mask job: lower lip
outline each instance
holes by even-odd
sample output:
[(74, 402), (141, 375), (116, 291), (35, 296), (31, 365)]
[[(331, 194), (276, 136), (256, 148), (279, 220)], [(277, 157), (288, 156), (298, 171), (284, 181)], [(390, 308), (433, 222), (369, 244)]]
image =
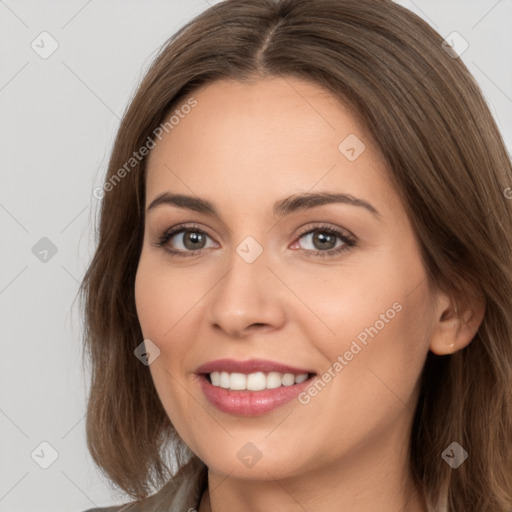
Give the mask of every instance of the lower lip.
[(283, 386), (273, 389), (267, 389), (259, 391), (235, 391), (212, 385), (209, 381), (205, 374), (199, 375), (199, 377), (201, 387), (204, 394), (209, 401), (220, 410), (226, 413), (242, 416), (255, 416), (267, 413), (293, 400), (311, 384), (314, 376), (299, 384), (295, 384), (291, 386)]

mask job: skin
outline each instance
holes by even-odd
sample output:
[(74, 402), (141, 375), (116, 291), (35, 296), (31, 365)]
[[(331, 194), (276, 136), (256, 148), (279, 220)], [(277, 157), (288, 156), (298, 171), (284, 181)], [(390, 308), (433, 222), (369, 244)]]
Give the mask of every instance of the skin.
[[(412, 482), (407, 464), (407, 445), (419, 389), (418, 380), (428, 351), (447, 355), (469, 344), (483, 317), (482, 307), (456, 313), (451, 299), (441, 292), (430, 295), (417, 241), (378, 149), (347, 107), (317, 85), (293, 78), (266, 77), (246, 84), (224, 80), (205, 85), (193, 94), (198, 103), (153, 149), (148, 160), (146, 207), (163, 191), (202, 197), (216, 203), (220, 218), (164, 204), (147, 212), (143, 247), (136, 278), (136, 306), (143, 334), (160, 348), (160, 355), (149, 368), (165, 410), (182, 439), (208, 467), (209, 489), (201, 500), (199, 511), (217, 510), (308, 512), (343, 509), (364, 512), (388, 510), (427, 511)], [(295, 400), (262, 416), (245, 418), (218, 411), (202, 394), (195, 371), (200, 364), (224, 357), (242, 360), (262, 358), (310, 369), (322, 375), (366, 328), (371, 326), (397, 302), (403, 307), (329, 383), (305, 405)], [(272, 214), (273, 202), (293, 194), (321, 191), (346, 193), (369, 202), (380, 212), (380, 218), (361, 207), (336, 202), (292, 213), (279, 219)], [(356, 238), (356, 245), (331, 257), (306, 256), (326, 249), (309, 235), (298, 238), (308, 227), (317, 228), (320, 222)], [(164, 232), (180, 223), (194, 223), (207, 233), (201, 254), (188, 257), (172, 256), (165, 248), (194, 252), (181, 232), (161, 247), (154, 244)], [(237, 254), (236, 247), (250, 235), (264, 248), (262, 254), (250, 264)], [(355, 161), (348, 160), (337, 145), (353, 133), (367, 146)], [(249, 441), (261, 452), (261, 459), (250, 468), (243, 464), (236, 454)]]

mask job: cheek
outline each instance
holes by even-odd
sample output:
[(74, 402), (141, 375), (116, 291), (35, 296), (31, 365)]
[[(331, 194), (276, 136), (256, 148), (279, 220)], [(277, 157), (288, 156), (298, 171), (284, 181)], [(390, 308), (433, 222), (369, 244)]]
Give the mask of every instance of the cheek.
[(340, 310), (337, 319), (331, 318), (337, 334), (336, 338), (316, 344), (317, 348), (325, 357), (326, 364), (320, 377), (322, 383), (312, 385), (301, 398), (305, 416), (319, 420), (313, 427), (309, 426), (308, 435), (321, 437), (331, 440), (325, 448), (325, 457), (329, 457), (334, 446), (341, 450), (361, 442), (364, 436), (370, 437), (388, 427), (414, 409), (417, 398), (418, 382), (428, 349), (428, 323), (423, 313), (425, 296), (424, 289), (417, 289), (413, 294), (399, 293), (399, 290), (381, 295), (379, 299), (359, 310), (356, 316), (350, 314), (351, 308)]
[(157, 338), (156, 334), (160, 332), (163, 328), (163, 319), (164, 305), (170, 298), (166, 292), (162, 282), (158, 280), (158, 267), (151, 264), (150, 259), (143, 250), (137, 271), (135, 281), (135, 299), (137, 314), (144, 337), (150, 339)]
[[(197, 312), (207, 290), (208, 284), (201, 286), (204, 281), (192, 267), (177, 270), (169, 268), (162, 255), (143, 250), (135, 279), (135, 301), (138, 318), (144, 338), (150, 340), (157, 345), (160, 350), (160, 355), (149, 367), (154, 376), (166, 370), (181, 379), (185, 368), (190, 369), (190, 363), (187, 358), (197, 348), (195, 344), (198, 338), (193, 331), (197, 326)], [(172, 382), (172, 378), (168, 377), (168, 381)]]
[(386, 257), (359, 258), (356, 263), (337, 267), (315, 269), (315, 273), (302, 272), (299, 279), (296, 270), (288, 269), (281, 273), (284, 282), (293, 283), (293, 290), (295, 301), (287, 301), (290, 316), (310, 342), (318, 346), (331, 361), (350, 347), (351, 342), (355, 340), (364, 348), (379, 340), (391, 350), (402, 350), (406, 352), (413, 347), (410, 342), (418, 336), (417, 326), (424, 324), (427, 299), (424, 290), (426, 284), (422, 268), (411, 257), (409, 266), (395, 264), (399, 255), (390, 254)]
[(184, 356), (181, 352), (184, 345), (179, 343), (178, 332), (183, 323), (179, 321), (183, 314), (179, 311), (183, 307), (185, 290), (174, 279), (171, 286), (160, 265), (142, 254), (135, 280), (135, 299), (138, 318), (144, 338), (152, 341), (160, 350), (159, 356), (150, 364), (149, 368), (157, 391), (165, 407), (172, 398), (172, 394), (168, 396), (162, 396), (162, 391), (174, 386), (174, 381), (169, 374), (173, 375), (177, 374), (172, 365), (178, 366), (182, 360)]
[(186, 299), (187, 289), (186, 284), (180, 281), (180, 278), (170, 280), (166, 278), (161, 264), (149, 257), (143, 251), (135, 279), (135, 299), (138, 318), (144, 338), (149, 339), (159, 347), (160, 355), (148, 366), (159, 398), (171, 421), (182, 437), (187, 439), (188, 426), (194, 419), (189, 417), (191, 409), (182, 395), (184, 387), (188, 386), (183, 380), (183, 376), (179, 371), (186, 356), (187, 343), (179, 343), (179, 339), (183, 339), (183, 333), (179, 331), (185, 324), (180, 320), (186, 313), (183, 307), (191, 302)]
[(187, 280), (182, 273), (177, 272), (170, 278), (161, 260), (157, 255), (149, 254), (143, 250), (137, 271), (135, 282), (135, 298), (137, 314), (144, 337), (157, 341), (172, 339), (173, 332), (179, 327), (178, 322), (187, 312), (193, 300), (193, 287), (187, 286)]
[(316, 318), (311, 315), (296, 316), (296, 320), (324, 357), (325, 380), (332, 383), (333, 403), (351, 402), (351, 397), (357, 397), (352, 406), (356, 409), (372, 410), (389, 400), (395, 400), (394, 393), (406, 400), (413, 397), (417, 381), (427, 355), (431, 333), (431, 312), (427, 281), (418, 254), (414, 252), (397, 254), (391, 251), (363, 264), (359, 259), (357, 270), (344, 268), (338, 277), (320, 279), (313, 284), (313, 280), (305, 279), (296, 282), (295, 292), (313, 306)]
[(383, 293), (382, 297), (358, 317), (343, 316), (338, 323), (340, 329), (345, 325), (350, 335), (343, 339), (337, 351), (330, 350), (328, 356), (331, 361), (336, 360), (341, 354), (343, 367), (339, 384), (337, 400), (354, 400), (347, 410), (360, 410), (367, 414), (371, 410), (376, 417), (389, 418), (387, 411), (396, 411), (404, 410), (405, 403), (412, 410), (417, 397), (418, 382), (428, 350), (430, 334), (429, 330), (428, 301), (426, 287), (420, 286), (412, 294), (407, 286), (390, 294)]

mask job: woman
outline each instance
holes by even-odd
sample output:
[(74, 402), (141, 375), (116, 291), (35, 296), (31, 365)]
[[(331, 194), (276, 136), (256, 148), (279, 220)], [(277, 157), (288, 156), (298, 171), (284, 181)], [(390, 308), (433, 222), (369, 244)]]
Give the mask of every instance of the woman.
[(475, 81), (457, 55), (436, 32), (414, 14), (388, 0), (303, 0), (261, 1), (227, 0), (208, 9), (173, 36), (157, 57), (126, 112), (115, 143), (105, 184), (95, 195), (102, 198), (98, 249), (83, 282), (86, 320), (86, 348), (93, 364), (86, 437), (93, 459), (113, 483), (137, 500), (113, 511), (330, 510), (376, 510), (500, 512), (512, 511), (512, 216), (511, 205), (512, 167), (505, 145)]

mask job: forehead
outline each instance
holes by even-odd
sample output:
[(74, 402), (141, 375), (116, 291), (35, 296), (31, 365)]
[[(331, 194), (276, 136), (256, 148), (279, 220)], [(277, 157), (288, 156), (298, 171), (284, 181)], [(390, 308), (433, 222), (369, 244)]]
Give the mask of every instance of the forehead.
[[(200, 88), (191, 95), (196, 103), (192, 109), (183, 109), (169, 133), (165, 133), (150, 154), (147, 171), (147, 200), (166, 190), (209, 197), (217, 202), (236, 202), (255, 208), (263, 198), (268, 198), (269, 204), (283, 195), (317, 189), (339, 191), (356, 195), (388, 196), (392, 193), (385, 179), (385, 171), (378, 149), (347, 106), (327, 91), (316, 84), (292, 78), (277, 78), (273, 77), (245, 83), (229, 80), (216, 81)], [(174, 112), (190, 101), (189, 97), (174, 108)]]
[[(244, 83), (232, 80), (220, 80), (206, 85), (197, 90), (191, 95), (197, 104), (179, 117), (173, 116), (175, 123), (166, 139), (174, 139), (169, 143), (173, 146), (173, 151), (178, 154), (183, 142), (192, 142), (200, 140), (203, 144), (201, 151), (208, 149), (220, 139), (223, 143), (221, 147), (226, 149), (229, 142), (242, 142), (236, 149), (240, 155), (249, 155), (252, 151), (281, 154), (291, 148), (296, 152), (298, 142), (307, 143), (305, 150), (311, 153), (310, 145), (317, 144), (319, 138), (326, 139), (323, 150), (345, 132), (350, 133), (362, 131), (348, 107), (330, 93), (316, 84), (290, 77), (284, 78), (272, 77)], [(170, 114), (182, 110), (190, 98), (185, 98)], [(158, 149), (152, 152), (158, 154), (162, 150)]]

